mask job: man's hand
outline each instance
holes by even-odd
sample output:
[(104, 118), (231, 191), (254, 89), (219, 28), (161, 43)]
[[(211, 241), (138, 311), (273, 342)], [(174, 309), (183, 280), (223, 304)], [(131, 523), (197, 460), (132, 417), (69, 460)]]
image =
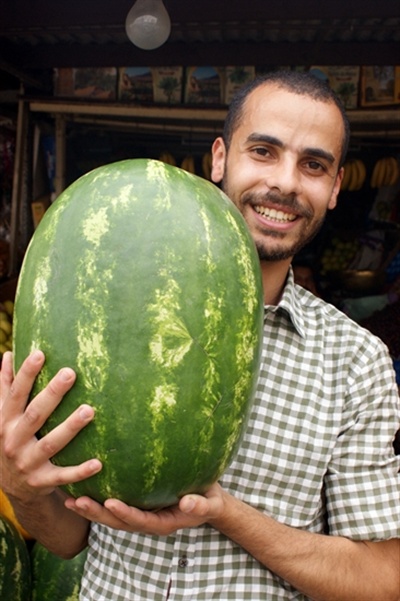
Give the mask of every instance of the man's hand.
[(3, 490), (13, 498), (22, 503), (28, 503), (39, 495), (49, 495), (60, 485), (80, 481), (101, 470), (101, 463), (95, 459), (90, 459), (77, 466), (65, 467), (56, 467), (49, 459), (70, 442), (78, 432), (94, 418), (94, 409), (87, 405), (80, 406), (68, 419), (38, 441), (36, 434), (75, 382), (75, 373), (69, 368), (61, 369), (46, 387), (28, 405), (28, 400), (35, 380), (44, 363), (45, 357), (41, 351), (34, 351), (23, 363), (14, 379), (12, 364), (12, 353), (6, 352), (3, 356), (0, 378), (0, 479)]
[(136, 532), (153, 535), (166, 536), (171, 534), (180, 529), (190, 527), (196, 527), (213, 519), (217, 519), (224, 509), (224, 493), (219, 484), (215, 484), (203, 495), (190, 494), (181, 498), (178, 504), (171, 507), (155, 511), (144, 511), (127, 505), (119, 500), (113, 499), (107, 499), (103, 505), (99, 504), (87, 497), (81, 497), (77, 499), (68, 498), (65, 502), (65, 506), (88, 520), (101, 523), (115, 529), (120, 529), (130, 532)]

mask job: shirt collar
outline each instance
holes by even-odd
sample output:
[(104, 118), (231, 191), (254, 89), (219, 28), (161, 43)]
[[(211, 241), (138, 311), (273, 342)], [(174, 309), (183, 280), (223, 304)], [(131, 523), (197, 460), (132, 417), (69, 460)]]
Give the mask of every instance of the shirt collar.
[(295, 285), (293, 271), (291, 267), (290, 267), (283, 292), (280, 302), (276, 306), (268, 305), (265, 306), (265, 312), (275, 312), (279, 311), (285, 314), (291, 322), (299, 335), (303, 338), (305, 338), (306, 333), (305, 322), (305, 318), (300, 294), (298, 289)]

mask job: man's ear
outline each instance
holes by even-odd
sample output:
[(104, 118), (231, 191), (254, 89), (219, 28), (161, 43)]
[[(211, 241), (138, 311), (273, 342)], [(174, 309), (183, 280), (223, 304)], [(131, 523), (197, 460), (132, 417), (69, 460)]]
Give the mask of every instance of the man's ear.
[(225, 168), (226, 154), (226, 150), (224, 142), (222, 137), (217, 137), (212, 146), (212, 165), (211, 178), (214, 183), (218, 183), (222, 181), (224, 174)]

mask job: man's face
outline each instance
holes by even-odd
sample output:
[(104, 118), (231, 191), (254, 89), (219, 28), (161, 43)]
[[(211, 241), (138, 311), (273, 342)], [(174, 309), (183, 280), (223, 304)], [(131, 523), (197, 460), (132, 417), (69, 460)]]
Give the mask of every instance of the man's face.
[(225, 192), (242, 212), (257, 246), (261, 260), (280, 261), (290, 258), (315, 236), (322, 224), (327, 210), (335, 207), (343, 170), (338, 171), (344, 129), (340, 112), (334, 104), (314, 100), (310, 97), (295, 94), (273, 84), (265, 84), (254, 90), (246, 100), (239, 127), (234, 131), (228, 153), (221, 138), (215, 141), (213, 147), (213, 178), (215, 182), (221, 181)]

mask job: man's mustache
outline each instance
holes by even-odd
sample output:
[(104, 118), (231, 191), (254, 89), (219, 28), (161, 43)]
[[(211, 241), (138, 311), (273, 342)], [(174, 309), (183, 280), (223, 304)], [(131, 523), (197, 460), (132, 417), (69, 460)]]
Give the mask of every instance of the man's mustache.
[(243, 195), (242, 200), (243, 204), (260, 205), (264, 204), (271, 205), (275, 205), (278, 210), (283, 207), (287, 209), (291, 209), (293, 213), (299, 214), (303, 217), (310, 218), (313, 216), (313, 212), (308, 207), (304, 207), (297, 199), (294, 195), (287, 196), (281, 195), (273, 191), (269, 191), (265, 193), (248, 193)]

